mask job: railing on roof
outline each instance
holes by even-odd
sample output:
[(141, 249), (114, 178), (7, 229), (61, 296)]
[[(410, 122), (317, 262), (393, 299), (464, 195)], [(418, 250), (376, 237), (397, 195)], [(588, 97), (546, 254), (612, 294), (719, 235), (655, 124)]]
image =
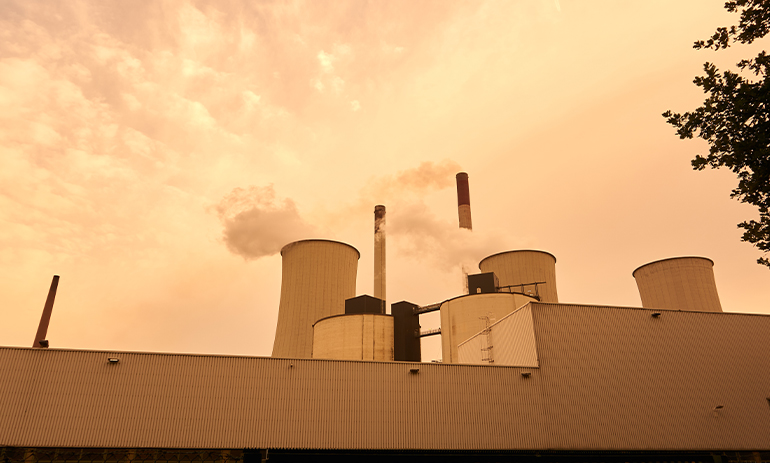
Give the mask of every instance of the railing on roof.
[(415, 330), (415, 337), (425, 337), (429, 336), (440, 335), (441, 333), (441, 329), (440, 327), (438, 328), (421, 331), (419, 330)]
[[(520, 294), (535, 298), (536, 300), (540, 301), (538, 285), (545, 284), (547, 282), (533, 282), (529, 283), (501, 286), (496, 288), (498, 292), (503, 292), (516, 294)], [(534, 295), (532, 289), (525, 292), (524, 288), (530, 286), (534, 286)], [(514, 288), (519, 288), (519, 291), (515, 291)]]

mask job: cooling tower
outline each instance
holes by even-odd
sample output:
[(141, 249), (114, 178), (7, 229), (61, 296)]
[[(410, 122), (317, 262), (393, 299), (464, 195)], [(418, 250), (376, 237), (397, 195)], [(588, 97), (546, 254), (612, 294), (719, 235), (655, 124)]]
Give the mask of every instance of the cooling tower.
[(304, 240), (288, 244), (281, 250), (282, 260), (282, 278), (279, 311), (275, 338), (272, 356), (287, 358), (310, 358), (312, 354), (313, 334), (313, 324), (320, 319), (334, 315), (344, 314), (345, 300), (355, 296), (357, 265), (360, 254), (355, 248), (344, 243), (325, 240)]
[(394, 325), (392, 316), (381, 314), (349, 314), (328, 317), (317, 321), (313, 327), (313, 345), (312, 358), (346, 360), (393, 361), (394, 357)]
[[(502, 290), (529, 293), (539, 295), (541, 302), (558, 303), (555, 270), (556, 258), (551, 254), (543, 251), (529, 250), (514, 250), (488, 256), (479, 263), (480, 272), (494, 272), (498, 279), (500, 287), (515, 285), (523, 285)], [(544, 282), (536, 286), (529, 283)]]
[(660, 308), (693, 311), (723, 312), (718, 295), (713, 270), (713, 261), (703, 257), (677, 257), (652, 262), (639, 267), (632, 273), (637, 283), (643, 307), (648, 308)]
[(485, 329), (490, 324), (494, 323), (519, 308), (535, 299), (518, 294), (500, 293), (489, 293), (485, 294), (474, 294), (460, 297), (446, 301), (440, 307), (442, 351), (443, 363), (458, 363), (458, 345)]

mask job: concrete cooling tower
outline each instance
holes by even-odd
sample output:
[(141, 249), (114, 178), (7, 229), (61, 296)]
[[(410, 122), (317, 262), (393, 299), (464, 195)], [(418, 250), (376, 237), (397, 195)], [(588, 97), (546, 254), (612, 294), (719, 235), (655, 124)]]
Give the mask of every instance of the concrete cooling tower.
[(282, 260), (282, 280), (278, 319), (272, 356), (287, 358), (311, 358), (313, 342), (313, 324), (322, 318), (345, 313), (345, 300), (355, 296), (357, 267), (360, 254), (355, 248), (344, 243), (325, 240), (304, 240), (288, 244), (281, 250)]
[(537, 285), (537, 292), (542, 302), (558, 303), (555, 270), (556, 258), (551, 254), (543, 251), (529, 250), (514, 250), (491, 255), (482, 260), (478, 265), (482, 273), (494, 272), (498, 279), (500, 287), (515, 285), (526, 285), (522, 287), (510, 288), (514, 291), (535, 294), (535, 286), (528, 283), (545, 282)]
[(632, 273), (637, 283), (643, 307), (648, 308), (658, 308), (693, 311), (723, 312), (718, 295), (713, 270), (713, 261), (703, 257), (677, 257), (652, 262), (639, 267)]

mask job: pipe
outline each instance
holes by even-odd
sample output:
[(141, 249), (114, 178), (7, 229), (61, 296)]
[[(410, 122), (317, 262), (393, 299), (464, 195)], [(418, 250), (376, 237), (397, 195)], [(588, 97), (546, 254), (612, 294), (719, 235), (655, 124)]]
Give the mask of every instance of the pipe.
[(58, 285), (59, 277), (58, 275), (54, 275), (44, 307), (32, 347), (35, 348), (48, 348), (48, 343), (46, 337), (56, 293)]
[(376, 205), (374, 211), (375, 218), (374, 229), (374, 297), (386, 301), (386, 258), (385, 219), (386, 209), (384, 205)]

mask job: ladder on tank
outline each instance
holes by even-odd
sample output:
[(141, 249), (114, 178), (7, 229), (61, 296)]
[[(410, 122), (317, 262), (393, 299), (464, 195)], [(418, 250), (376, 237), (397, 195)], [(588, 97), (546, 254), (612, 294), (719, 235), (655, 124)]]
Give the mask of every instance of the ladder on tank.
[(486, 362), (490, 364), (494, 363), (493, 354), (493, 350), (492, 335), (490, 325), (490, 316), (482, 316), (478, 318), (483, 320), (485, 324), (485, 328), (482, 332), (482, 334), (485, 338), (485, 343), (486, 347), (481, 348), (482, 355), (481, 361)]

